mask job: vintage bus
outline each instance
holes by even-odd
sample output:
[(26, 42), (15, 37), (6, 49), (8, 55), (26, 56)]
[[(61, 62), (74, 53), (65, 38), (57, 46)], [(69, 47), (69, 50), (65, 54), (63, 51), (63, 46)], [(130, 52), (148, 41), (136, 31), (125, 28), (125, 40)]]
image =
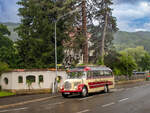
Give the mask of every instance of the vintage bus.
[(80, 94), (83, 98), (84, 97), (88, 95), (90, 93), (98, 92), (103, 90), (107, 93), (112, 88), (114, 88), (114, 84), (115, 85), (113, 73), (111, 69), (107, 67), (103, 66), (81, 66), (83, 67), (79, 67), (71, 69), (68, 72), (68, 79), (64, 81), (64, 83), (60, 90), (60, 93), (61, 91), (63, 97), (68, 97), (68, 96), (73, 94), (76, 93)]

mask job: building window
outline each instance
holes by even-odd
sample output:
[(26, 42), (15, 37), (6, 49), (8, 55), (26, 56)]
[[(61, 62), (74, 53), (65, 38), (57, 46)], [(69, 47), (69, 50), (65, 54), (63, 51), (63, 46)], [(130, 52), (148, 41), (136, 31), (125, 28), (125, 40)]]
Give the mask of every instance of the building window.
[(20, 76), (18, 78), (18, 83), (23, 83), (23, 78), (24, 77)]
[(6, 76), (4, 79), (5, 84), (8, 84), (8, 78)]
[(26, 77), (26, 83), (34, 83), (35, 81), (35, 76), (31, 75), (30, 75)]
[(39, 75), (39, 83), (43, 82), (44, 80), (43, 79), (43, 75)]

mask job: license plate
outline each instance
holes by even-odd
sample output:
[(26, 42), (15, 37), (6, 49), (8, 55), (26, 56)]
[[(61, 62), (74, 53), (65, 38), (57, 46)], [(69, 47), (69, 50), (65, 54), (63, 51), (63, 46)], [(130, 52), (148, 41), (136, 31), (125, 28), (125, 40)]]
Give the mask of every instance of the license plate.
[(71, 94), (69, 92), (65, 92), (64, 94)]

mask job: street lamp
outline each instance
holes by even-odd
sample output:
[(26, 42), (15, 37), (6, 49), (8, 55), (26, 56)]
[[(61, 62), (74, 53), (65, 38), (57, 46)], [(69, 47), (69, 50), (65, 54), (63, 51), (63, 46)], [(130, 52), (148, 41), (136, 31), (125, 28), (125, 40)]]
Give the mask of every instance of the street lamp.
[(68, 15), (70, 15), (80, 10), (80, 8), (76, 8), (76, 9), (69, 12), (59, 17), (55, 22), (55, 65), (56, 71), (55, 69), (56, 72), (56, 76), (54, 77), (53, 84), (52, 93), (55, 93), (55, 82), (57, 87), (57, 81), (55, 81), (55, 77), (56, 79), (58, 74), (57, 73), (58, 73), (57, 66), (57, 22), (61, 19)]

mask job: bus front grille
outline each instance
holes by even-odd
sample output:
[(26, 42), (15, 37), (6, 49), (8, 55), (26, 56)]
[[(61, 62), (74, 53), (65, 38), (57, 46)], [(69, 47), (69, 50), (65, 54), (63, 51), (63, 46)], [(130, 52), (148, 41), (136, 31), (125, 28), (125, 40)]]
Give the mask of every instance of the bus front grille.
[(70, 90), (71, 88), (71, 83), (67, 82), (65, 82), (64, 87), (65, 90)]

